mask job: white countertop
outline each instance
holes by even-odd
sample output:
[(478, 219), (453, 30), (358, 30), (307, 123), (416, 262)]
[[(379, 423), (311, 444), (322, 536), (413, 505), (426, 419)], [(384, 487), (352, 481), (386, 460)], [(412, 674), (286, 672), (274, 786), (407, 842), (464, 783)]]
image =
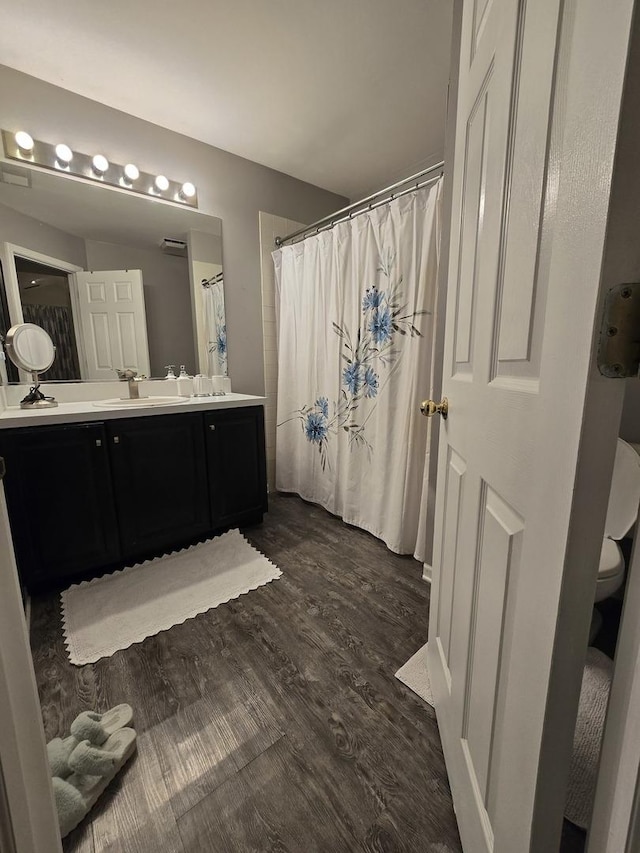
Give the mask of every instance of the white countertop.
[(98, 400), (93, 401), (60, 403), (56, 408), (37, 410), (23, 410), (16, 406), (8, 407), (0, 413), (0, 429), (95, 421), (103, 421), (121, 418), (134, 418), (188, 412), (235, 408), (262, 405), (267, 401), (265, 397), (232, 393), (221, 396), (185, 398), (184, 402), (153, 406), (133, 406), (129, 404), (122, 408), (116, 407), (100, 407)]

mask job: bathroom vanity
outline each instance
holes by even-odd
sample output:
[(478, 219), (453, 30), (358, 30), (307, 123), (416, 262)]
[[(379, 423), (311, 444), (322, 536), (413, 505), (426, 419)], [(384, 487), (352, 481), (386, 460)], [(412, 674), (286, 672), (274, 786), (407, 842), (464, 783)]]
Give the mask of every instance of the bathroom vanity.
[(263, 398), (232, 394), (227, 397), (195, 399), (177, 405), (143, 409), (101, 409), (90, 403), (62, 404), (50, 414), (7, 411), (0, 414), (0, 454), (5, 460), (7, 472), (4, 482), (16, 555), (22, 582), (30, 590), (98, 575), (196, 542), (227, 528), (260, 522), (267, 507)]

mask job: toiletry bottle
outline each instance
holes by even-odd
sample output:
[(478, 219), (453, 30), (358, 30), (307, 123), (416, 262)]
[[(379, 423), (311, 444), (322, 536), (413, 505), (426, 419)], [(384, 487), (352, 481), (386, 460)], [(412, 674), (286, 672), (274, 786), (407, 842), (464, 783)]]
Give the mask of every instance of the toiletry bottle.
[(183, 397), (190, 397), (193, 392), (193, 378), (187, 374), (185, 365), (180, 365), (180, 372), (177, 380), (178, 388), (178, 394)]

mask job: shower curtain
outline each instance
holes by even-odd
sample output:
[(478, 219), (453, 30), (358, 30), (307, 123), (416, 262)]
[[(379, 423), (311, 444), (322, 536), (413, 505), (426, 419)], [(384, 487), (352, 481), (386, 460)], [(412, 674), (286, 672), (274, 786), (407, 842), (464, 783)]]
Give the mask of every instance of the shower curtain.
[(223, 279), (218, 276), (204, 287), (204, 296), (206, 315), (206, 321), (208, 333), (208, 375), (227, 375), (227, 342)]
[(46, 373), (43, 381), (74, 380), (80, 380), (81, 376), (72, 314), (71, 309), (66, 306), (29, 303), (22, 304), (24, 322), (33, 323), (45, 329), (52, 339), (56, 348), (56, 356), (53, 364)]
[(408, 194), (274, 253), (278, 299), (279, 364), (276, 453), (276, 489), (296, 493), (381, 538), (393, 552), (422, 556), (423, 521), (427, 491), (427, 420), (420, 416), (419, 405), (430, 389), (440, 217), (441, 182)]

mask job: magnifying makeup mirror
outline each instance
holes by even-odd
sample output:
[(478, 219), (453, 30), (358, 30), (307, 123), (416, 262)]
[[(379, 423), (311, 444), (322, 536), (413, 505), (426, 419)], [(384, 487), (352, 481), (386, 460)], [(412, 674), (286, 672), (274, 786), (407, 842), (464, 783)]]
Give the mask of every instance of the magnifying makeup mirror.
[(15, 365), (20, 369), (31, 373), (34, 384), (29, 393), (20, 403), (20, 407), (24, 409), (57, 407), (58, 403), (53, 397), (46, 397), (39, 389), (39, 374), (44, 372), (51, 367), (55, 358), (55, 347), (50, 336), (43, 328), (31, 323), (24, 323), (13, 326), (8, 331), (5, 344), (7, 353)]

